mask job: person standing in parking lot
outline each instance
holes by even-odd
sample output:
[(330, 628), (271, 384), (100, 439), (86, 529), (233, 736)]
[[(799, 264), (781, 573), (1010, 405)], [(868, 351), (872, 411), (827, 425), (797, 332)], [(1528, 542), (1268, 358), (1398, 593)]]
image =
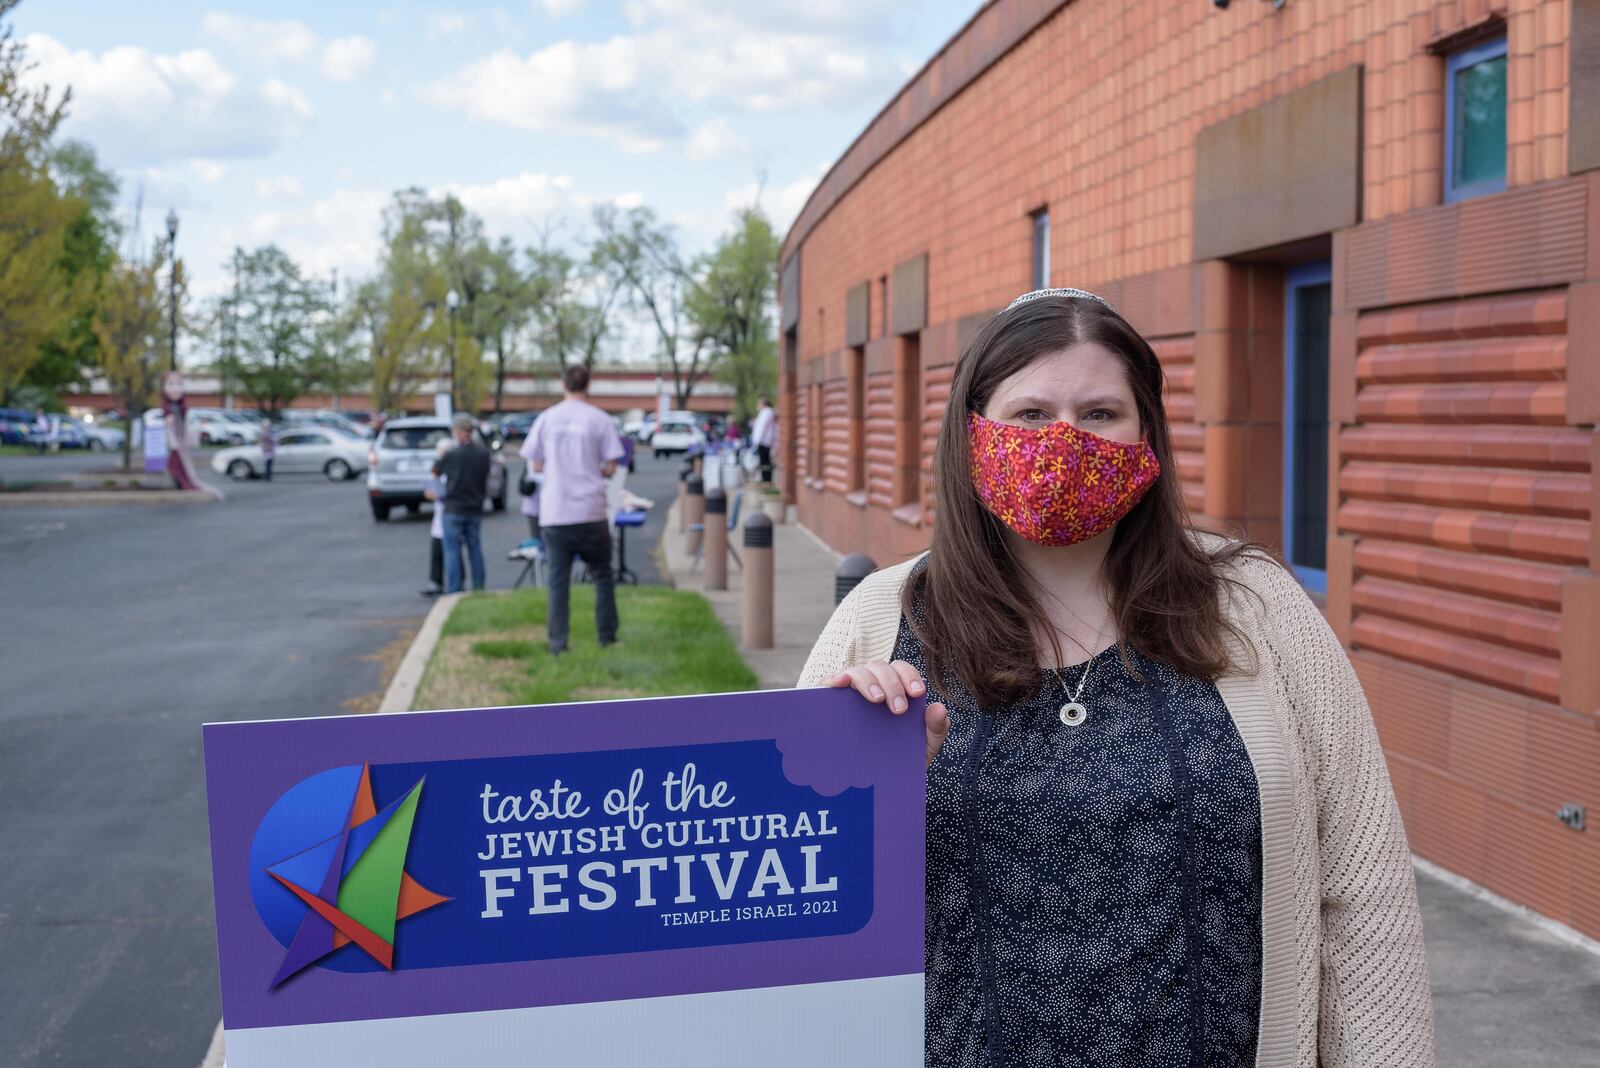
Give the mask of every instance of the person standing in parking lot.
[(760, 477), (762, 482), (771, 483), (773, 474), (772, 449), (776, 442), (776, 430), (777, 414), (766, 395), (760, 398), (760, 407), (751, 427), (751, 440), (756, 449), (760, 468)]
[(275, 438), (270, 420), (263, 419), (261, 422), (259, 444), (263, 460), (264, 473), (263, 478), (267, 481), (272, 480), (272, 471), (275, 454)]
[(541, 534), (548, 562), (549, 597), (547, 631), (551, 652), (558, 655), (565, 651), (568, 641), (570, 572), (574, 559), (583, 559), (594, 582), (596, 593), (596, 631), (600, 646), (614, 643), (618, 628), (607, 504), (607, 482), (627, 454), (610, 418), (588, 400), (589, 371), (581, 365), (568, 366), (563, 377), (565, 399), (545, 412), (530, 429), (523, 453), (534, 472), (542, 475), (539, 505)]
[(463, 587), (461, 552), (463, 545), (469, 560), (473, 590), (482, 590), (485, 586), (485, 565), (481, 544), (482, 512), (492, 460), (489, 450), (476, 441), (474, 423), (470, 415), (462, 413), (455, 415), (452, 425), (457, 446), (438, 459), (433, 466), (433, 473), (446, 479), (443, 521), (446, 593), (460, 592)]

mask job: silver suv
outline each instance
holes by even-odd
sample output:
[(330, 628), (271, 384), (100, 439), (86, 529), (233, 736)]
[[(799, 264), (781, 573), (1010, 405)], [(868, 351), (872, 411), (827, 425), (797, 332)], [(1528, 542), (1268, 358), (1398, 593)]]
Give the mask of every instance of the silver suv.
[[(390, 420), (376, 436), (368, 455), (367, 483), (369, 500), (374, 521), (385, 521), (394, 506), (402, 505), (415, 515), (424, 501), (423, 486), (430, 479), (438, 442), (451, 436), (450, 421), (436, 417), (408, 417)], [(478, 443), (491, 450), (492, 459), (486, 494), (496, 512), (506, 509), (508, 479), (506, 467), (498, 451), (499, 443), (490, 441), (479, 429), (475, 433)]]

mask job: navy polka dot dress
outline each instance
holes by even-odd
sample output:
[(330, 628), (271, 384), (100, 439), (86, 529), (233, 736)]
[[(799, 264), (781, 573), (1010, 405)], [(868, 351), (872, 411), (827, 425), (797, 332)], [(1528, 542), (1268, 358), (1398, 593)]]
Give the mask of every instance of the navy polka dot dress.
[[(1061, 722), (1062, 682), (1075, 691), (1084, 665), (1070, 665), (1060, 675), (1042, 668), (1039, 692), (1003, 709), (980, 709), (962, 693), (928, 694), (950, 707), (951, 733), (927, 775), (926, 1063), (930, 1066), (1247, 1068), (1255, 1063), (1261, 972), (1260, 827), (1257, 786), (1249, 757), (1216, 687), (1129, 651), (1142, 680), (1128, 674), (1114, 645), (1096, 655), (1080, 698), (1089, 714), (1075, 727)], [(894, 654), (926, 672), (922, 647), (904, 618)]]

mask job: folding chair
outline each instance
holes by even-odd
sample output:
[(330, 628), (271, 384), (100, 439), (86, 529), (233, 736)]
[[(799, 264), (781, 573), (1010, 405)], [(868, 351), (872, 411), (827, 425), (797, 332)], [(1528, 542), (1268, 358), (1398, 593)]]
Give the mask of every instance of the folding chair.
[(540, 586), (545, 584), (544, 574), (545, 556), (540, 539), (529, 537), (508, 552), (508, 559), (523, 561), (523, 567), (512, 588), (519, 588), (532, 575), (533, 585)]

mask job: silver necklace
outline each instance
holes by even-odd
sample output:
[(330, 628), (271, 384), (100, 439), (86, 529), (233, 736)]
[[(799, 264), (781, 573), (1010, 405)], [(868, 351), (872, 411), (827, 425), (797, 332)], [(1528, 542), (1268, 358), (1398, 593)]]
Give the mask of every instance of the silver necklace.
[(1063, 703), (1058, 712), (1059, 721), (1065, 726), (1079, 726), (1087, 719), (1088, 709), (1079, 699), (1087, 680), (1093, 668), (1098, 653), (1091, 656), (1085, 664), (1085, 670), (1074, 691), (1069, 692), (1061, 675), (1063, 668), (1058, 666), (1053, 670), (1067, 700)]

